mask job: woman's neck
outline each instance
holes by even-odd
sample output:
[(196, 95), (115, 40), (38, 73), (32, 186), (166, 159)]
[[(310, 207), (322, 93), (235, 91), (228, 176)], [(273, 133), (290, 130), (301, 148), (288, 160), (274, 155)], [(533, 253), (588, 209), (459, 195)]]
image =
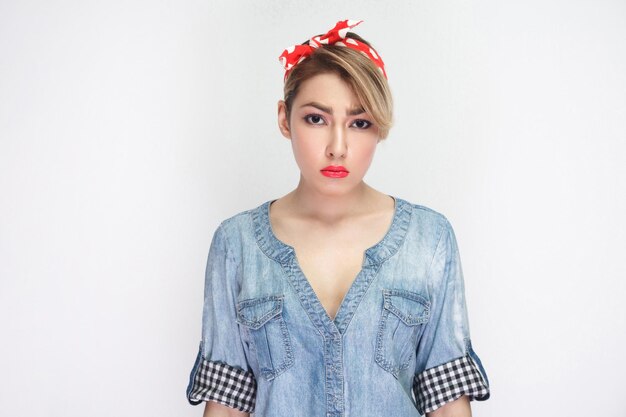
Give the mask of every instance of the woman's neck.
[(321, 193), (317, 190), (313, 190), (300, 183), (297, 188), (281, 198), (283, 208), (288, 210), (291, 216), (308, 219), (318, 223), (328, 225), (339, 224), (345, 220), (367, 215), (385, 208), (390, 202), (389, 196), (376, 190), (362, 181), (361, 185), (350, 192), (341, 194)]

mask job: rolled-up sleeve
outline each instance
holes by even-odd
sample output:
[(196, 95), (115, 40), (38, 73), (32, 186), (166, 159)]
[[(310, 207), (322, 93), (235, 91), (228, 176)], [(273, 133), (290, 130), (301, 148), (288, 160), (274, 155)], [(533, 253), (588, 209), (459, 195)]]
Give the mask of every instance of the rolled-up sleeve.
[(416, 364), (413, 389), (418, 410), (422, 414), (433, 411), (447, 403), (466, 395), (472, 400), (484, 401), (490, 397), (489, 382), (484, 368), (478, 356), (472, 348), (464, 288), (464, 282), (459, 253), (454, 232), (449, 222), (445, 220), (434, 257), (430, 268), (431, 316), (426, 324), (416, 352)]
[(194, 405), (211, 400), (236, 409), (251, 413), (255, 410), (256, 380), (248, 364), (236, 317), (237, 277), (239, 263), (229, 248), (223, 224), (219, 225), (213, 236), (210, 246), (205, 275), (204, 302), (202, 324), (202, 336), (198, 353), (191, 372), (186, 393), (188, 401)]

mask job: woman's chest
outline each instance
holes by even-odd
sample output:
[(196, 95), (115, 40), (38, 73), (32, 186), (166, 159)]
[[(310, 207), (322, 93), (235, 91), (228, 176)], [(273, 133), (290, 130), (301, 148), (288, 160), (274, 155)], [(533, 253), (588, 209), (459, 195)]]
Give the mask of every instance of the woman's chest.
[(312, 247), (307, 250), (297, 250), (297, 262), (304, 277), (308, 282), (319, 301), (330, 318), (334, 319), (342, 301), (362, 268), (363, 258), (363, 249), (358, 248), (350, 250), (344, 247), (335, 247), (331, 245), (324, 245), (316, 248)]
[(276, 234), (294, 248), (295, 253), (293, 262), (302, 279), (306, 280), (317, 300), (321, 304), (329, 318), (334, 319), (345, 297), (363, 268), (365, 251), (379, 241), (388, 227), (389, 219), (381, 218), (373, 222), (367, 227), (363, 224), (356, 224), (337, 230), (317, 228), (300, 233), (288, 233), (277, 226)]
[[(251, 350), (251, 357), (258, 359), (258, 370), (269, 381), (291, 368), (297, 375), (309, 375), (319, 371), (321, 362), (326, 361), (330, 370), (341, 364), (358, 368), (364, 359), (369, 363), (378, 363), (378, 367), (397, 376), (402, 369), (409, 369), (411, 356), (423, 325), (428, 319), (430, 304), (425, 276), (398, 259), (393, 259), (382, 265), (368, 265), (356, 271), (354, 277), (347, 274), (340, 278), (336, 271), (341, 269), (342, 258), (333, 257), (337, 270), (330, 269), (336, 281), (332, 283), (315, 280), (316, 272), (323, 276), (328, 267), (314, 262), (309, 272), (314, 279), (308, 280), (295, 258), (282, 264), (270, 263), (270, 268), (257, 274), (244, 276), (244, 287), (237, 300), (237, 315), (246, 344)], [(294, 364), (316, 364), (313, 369), (292, 368)], [(337, 281), (343, 279), (342, 298), (338, 298)], [(350, 350), (350, 356), (343, 356), (342, 348)], [(325, 292), (332, 295), (324, 299)]]
[[(430, 258), (422, 256), (407, 256), (404, 250), (382, 263), (374, 263), (362, 247), (349, 251), (338, 246), (320, 244), (319, 248), (309, 248), (285, 252), (284, 258), (270, 259), (261, 252), (255, 251), (240, 266), (238, 281), (240, 286), (235, 298), (240, 307), (254, 305), (256, 310), (267, 318), (281, 310), (299, 327), (311, 325), (326, 332), (344, 331), (355, 314), (363, 314), (367, 317), (373, 314), (369, 307), (373, 307), (375, 311), (380, 311), (385, 301), (383, 291), (389, 289), (400, 289), (426, 296), (430, 292), (427, 277)], [(260, 305), (265, 304), (266, 312)]]

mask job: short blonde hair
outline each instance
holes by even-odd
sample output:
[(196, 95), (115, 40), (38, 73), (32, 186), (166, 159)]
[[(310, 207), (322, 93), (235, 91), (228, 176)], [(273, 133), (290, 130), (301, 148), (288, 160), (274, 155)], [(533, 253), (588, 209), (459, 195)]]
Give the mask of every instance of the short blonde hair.
[[(293, 103), (300, 87), (303, 82), (317, 75), (324, 73), (335, 73), (351, 87), (366, 112), (371, 115), (379, 129), (379, 135), (381, 140), (386, 138), (392, 125), (393, 100), (387, 80), (380, 69), (364, 54), (351, 48), (331, 44), (319, 47), (310, 55), (293, 68), (285, 81), (284, 90), (284, 99), (286, 106), (286, 115), (289, 120)], [(357, 40), (371, 46), (366, 40), (349, 31), (346, 36)]]

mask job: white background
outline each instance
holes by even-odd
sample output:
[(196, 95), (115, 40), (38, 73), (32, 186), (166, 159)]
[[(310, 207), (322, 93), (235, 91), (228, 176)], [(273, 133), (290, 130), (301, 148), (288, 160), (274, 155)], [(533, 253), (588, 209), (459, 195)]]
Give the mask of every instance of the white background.
[(212, 233), (222, 219), (287, 193), (297, 185), (298, 174), (289, 143), (277, 132), (276, 103), (281, 96), (283, 71), (276, 59), (283, 49), (327, 30), (344, 18), (366, 20), (354, 31), (372, 42), (385, 60), (396, 105), (395, 124), (387, 141), (381, 144), (365, 181), (375, 188), (444, 213), (455, 227), (463, 262), (473, 345), (488, 372), (493, 396), (487, 402), (472, 402), (474, 416), (626, 416), (623, 398), (626, 339), (626, 220), (626, 2), (603, 0), (319, 2), (302, 1), (0, 1), (0, 412), (1, 416), (200, 416), (203, 409), (186, 404), (185, 390), (200, 338), (204, 268)]

